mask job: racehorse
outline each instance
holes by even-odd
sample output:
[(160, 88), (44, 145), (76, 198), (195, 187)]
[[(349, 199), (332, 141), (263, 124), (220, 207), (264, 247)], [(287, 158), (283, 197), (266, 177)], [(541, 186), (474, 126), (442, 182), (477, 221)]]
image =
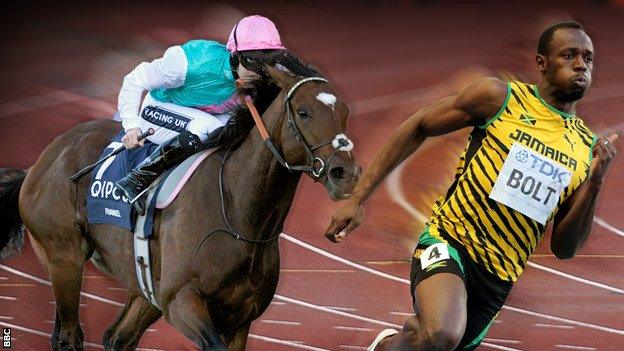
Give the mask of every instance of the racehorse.
[(154, 286), (159, 308), (151, 304), (142, 294), (135, 273), (133, 253), (133, 236), (125, 229), (113, 226), (87, 223), (86, 202), (89, 180), (83, 179), (73, 184), (68, 177), (94, 161), (122, 126), (113, 120), (92, 121), (76, 126), (55, 139), (44, 151), (32, 167), (0, 188), (1, 223), (11, 223), (0, 229), (0, 244), (19, 233), (22, 222), (31, 234), (30, 241), (38, 259), (50, 277), (56, 302), (56, 314), (51, 343), (54, 350), (83, 350), (83, 335), (78, 316), (83, 267), (89, 258), (102, 271), (117, 278), (128, 290), (128, 299), (117, 319), (104, 334), (103, 343), (106, 350), (127, 350), (135, 348), (145, 330), (162, 316), (178, 330), (204, 350), (244, 350), (251, 323), (265, 311), (274, 296), (279, 276), (279, 255), (278, 238), (292, 203), (298, 183), (303, 173), (324, 185), (333, 201), (347, 198), (357, 182), (359, 171), (350, 149), (344, 149), (348, 108), (323, 78), (299, 76), (266, 66), (267, 78), (275, 88), (274, 97), (260, 110), (271, 141), (266, 143), (258, 129), (248, 130), (237, 145), (223, 146), (203, 161), (172, 204), (155, 214), (151, 251)]

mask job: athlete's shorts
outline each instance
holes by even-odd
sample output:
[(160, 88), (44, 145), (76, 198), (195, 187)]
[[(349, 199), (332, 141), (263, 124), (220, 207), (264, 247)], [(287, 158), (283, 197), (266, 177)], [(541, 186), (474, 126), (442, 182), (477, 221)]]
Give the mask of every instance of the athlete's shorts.
[(415, 307), (415, 287), (423, 280), (435, 274), (442, 273), (450, 273), (460, 276), (464, 282), (467, 293), (467, 321), (464, 335), (459, 345), (455, 350), (472, 350), (479, 346), (504, 303), (511, 290), (513, 284), (502, 280), (481, 267), (470, 258), (462, 245), (454, 241), (447, 244), (438, 240), (430, 235), (427, 228), (421, 236), (412, 260), (410, 279), (413, 302)]

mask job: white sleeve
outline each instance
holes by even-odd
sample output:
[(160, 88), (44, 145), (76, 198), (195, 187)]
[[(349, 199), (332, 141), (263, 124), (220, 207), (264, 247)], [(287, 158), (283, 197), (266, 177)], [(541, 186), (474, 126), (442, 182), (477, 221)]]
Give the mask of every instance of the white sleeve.
[(118, 108), (124, 129), (138, 128), (140, 120), (139, 111), (143, 94), (147, 91), (162, 88), (177, 88), (184, 84), (188, 66), (188, 62), (185, 54), (183, 50), (180, 46), (173, 46), (166, 50), (162, 58), (157, 59), (149, 63), (144, 62), (139, 65), (131, 72), (125, 76), (118, 98)]

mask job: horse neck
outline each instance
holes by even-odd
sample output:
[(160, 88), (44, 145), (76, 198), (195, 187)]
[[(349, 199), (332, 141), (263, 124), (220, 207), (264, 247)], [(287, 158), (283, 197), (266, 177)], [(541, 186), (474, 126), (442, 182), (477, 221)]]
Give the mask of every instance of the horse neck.
[[(226, 191), (232, 218), (233, 226), (239, 225), (238, 230), (244, 231), (245, 235), (258, 239), (265, 239), (276, 234), (282, 227), (293, 201), (295, 193), (301, 174), (297, 172), (291, 172), (279, 163), (262, 139), (255, 126), (246, 139), (231, 155), (227, 162), (224, 172)], [(282, 116), (283, 111), (273, 106), (266, 111), (265, 116), (273, 114), (275, 118), (262, 118), (270, 129), (276, 116)], [(273, 138), (279, 151), (279, 141)]]

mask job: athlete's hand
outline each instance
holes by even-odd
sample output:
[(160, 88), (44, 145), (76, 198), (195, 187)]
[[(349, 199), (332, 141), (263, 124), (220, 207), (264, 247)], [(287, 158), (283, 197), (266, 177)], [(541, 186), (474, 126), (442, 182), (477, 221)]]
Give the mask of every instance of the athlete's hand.
[(325, 234), (326, 238), (334, 243), (340, 242), (354, 229), (360, 224), (363, 218), (363, 204), (361, 204), (353, 198), (352, 198), (346, 202), (345, 205), (332, 216), (332, 220)]
[(138, 138), (141, 133), (141, 129), (139, 128), (132, 128), (126, 131), (126, 135), (122, 138), (122, 142), (126, 149), (132, 149), (144, 145), (144, 139), (140, 140)]
[(613, 159), (617, 155), (617, 150), (615, 146), (615, 143), (618, 138), (618, 134), (614, 134), (607, 138), (600, 137), (597, 141), (593, 149), (593, 158), (590, 173), (590, 181), (591, 181), (598, 185), (602, 185), (605, 176), (610, 166)]

